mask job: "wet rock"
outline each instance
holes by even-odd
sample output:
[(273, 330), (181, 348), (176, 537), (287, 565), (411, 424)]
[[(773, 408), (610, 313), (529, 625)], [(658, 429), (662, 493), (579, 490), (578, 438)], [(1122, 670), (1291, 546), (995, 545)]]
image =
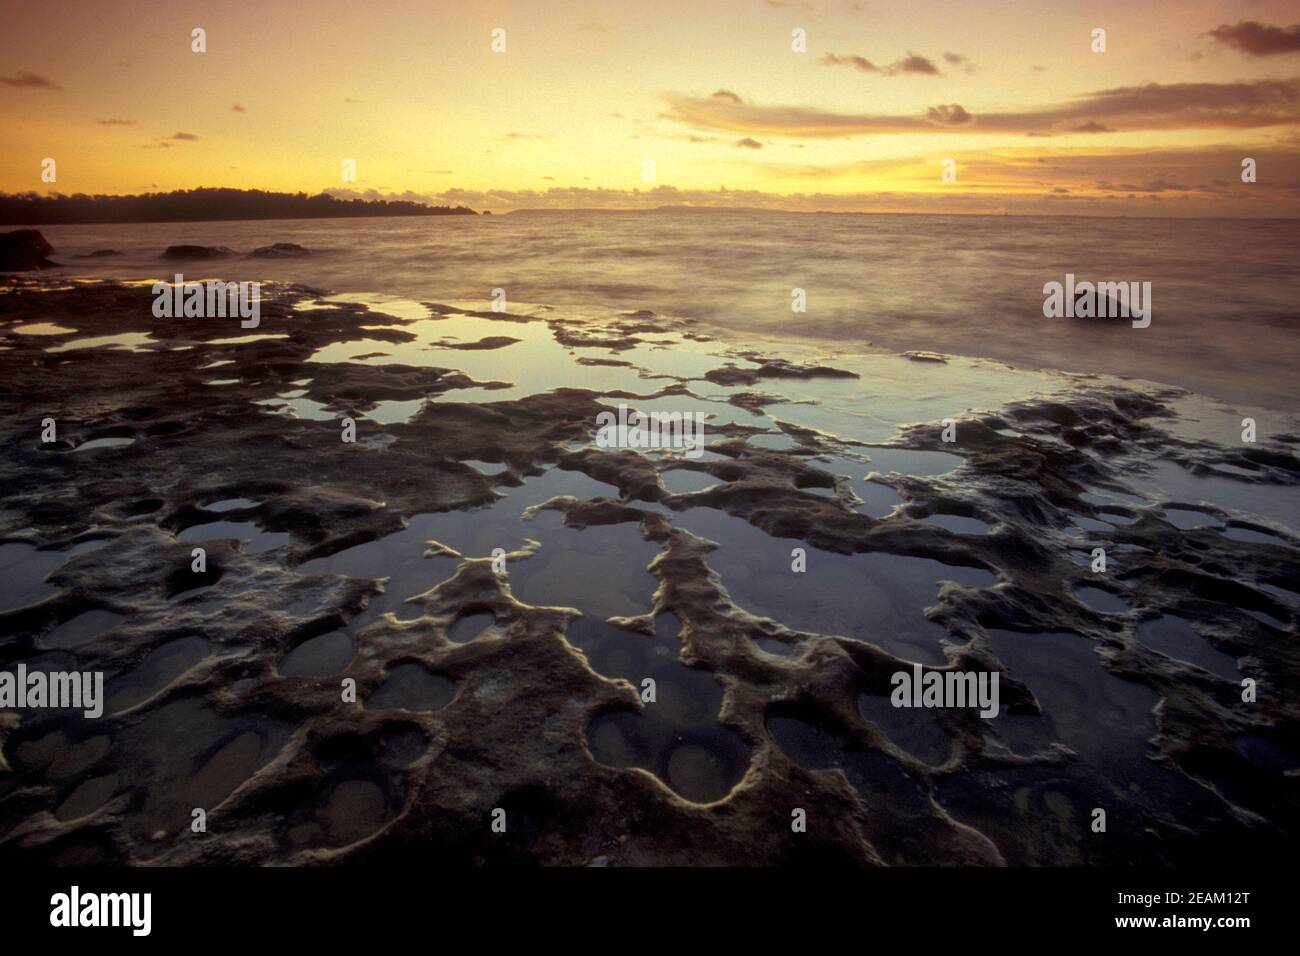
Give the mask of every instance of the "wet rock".
[(581, 356), (574, 360), (577, 364), (586, 366), (609, 367), (632, 367), (632, 363), (623, 360), (599, 358), (587, 356)]
[[(868, 450), (908, 506), (871, 518), (834, 492), (850, 442), (805, 426), (782, 426), (783, 448), (757, 447), (745, 427), (719, 428), (706, 458), (676, 463), (708, 487), (673, 495), (659, 482), (667, 463), (646, 453), (591, 448), (595, 418), (611, 395), (563, 386), (507, 402), (432, 402), (406, 423), (359, 422), (357, 444), (341, 443), (337, 421), (284, 420), (253, 403), (296, 390), (338, 410), (435, 395), (469, 380), (452, 369), (306, 361), (325, 345), (362, 339), (409, 342), (405, 324), (355, 305), (319, 308), (299, 322), (293, 306), (318, 292), (266, 284), (262, 321), (284, 337), (223, 344), (224, 331), (151, 319), (149, 289), (107, 283), (0, 299), (6, 321), (54, 321), (85, 336), (148, 332), (167, 347), (52, 353), (32, 336), (10, 336), (0, 354), (0, 488), (0, 570), (26, 583), (0, 613), (0, 664), (103, 670), (111, 706), (93, 727), (47, 714), (0, 714), (0, 861), (138, 864), (480, 864), (757, 865), (777, 863), (1165, 864), (1280, 855), (1300, 819), (1293, 783), (1300, 708), (1284, 690), (1300, 681), (1294, 593), (1300, 558), (1282, 519), (1270, 541), (1234, 540), (1215, 528), (1179, 529), (1139, 502), (1105, 536), (1125, 614), (1099, 611), (1073, 596), (1099, 584), (1066, 529), (1099, 510), (1087, 489), (1128, 489), (1144, 463), (1173, 456), (1188, 469), (1250, 464), (1249, 489), (1285, 493), (1300, 479), (1293, 449), (1262, 441), (1249, 458), (1165, 430), (1175, 411), (1160, 390), (1095, 383), (960, 420), (951, 444), (936, 421), (920, 421)], [(907, 615), (930, 647), (929, 670), (1000, 672), (1002, 713), (992, 722), (964, 711), (898, 712), (888, 703), (891, 675), (913, 663), (890, 643)], [(289, 542), (266, 552), (224, 538), (206, 542), (206, 570), (196, 572), (186, 532), (220, 516)], [(783, 392), (778, 382), (826, 368), (750, 354), (740, 374), (769, 380), (741, 401), (757, 410)], [(576, 347), (616, 347), (652, 316), (626, 322), (559, 330)], [(1143, 626), (1161, 615), (1195, 621), (1197, 644), (1148, 645)], [(940, 563), (921, 592), (886, 586), (861, 570)], [(1096, 840), (1085, 815), (1100, 797), (1124, 822), (1123, 838)], [(987, 518), (988, 534), (958, 534), (911, 517), (940, 514)], [(33, 437), (30, 407), (57, 418), (69, 444), (43, 448)], [(1259, 702), (1243, 707), (1239, 685), (1197, 660), (1260, 678)], [(75, 443), (110, 433), (136, 437), (134, 446), (76, 455)], [(807, 591), (834, 608), (791, 624), (789, 612)], [(196, 841), (186, 827), (192, 806), (210, 809), (210, 833)], [(416, 531), (414, 561), (389, 577), (406, 530)], [(209, 387), (215, 361), (238, 361), (237, 381)], [(903, 452), (944, 456), (942, 467), (908, 470)], [(793, 835), (787, 815), (794, 799), (816, 825)], [(810, 548), (807, 576), (789, 573), (794, 546)], [(528, 495), (542, 474), (572, 493)], [(495, 807), (508, 811), (507, 834), (484, 826)], [(374, 555), (344, 572), (344, 555), (363, 546)], [(1234, 509), (1221, 508), (1226, 528), (1250, 527)], [(640, 697), (645, 676), (659, 680), (655, 702)], [(768, 597), (761, 617), (738, 596)], [(500, 545), (505, 571), (485, 556)], [(473, 461), (506, 466), (488, 476)]]
[[(1098, 290), (1091, 292), (1086, 288), (1076, 290), (1075, 299), (1074, 318), (1083, 321), (1100, 321), (1104, 322), (1108, 319), (1123, 319), (1127, 322), (1127, 317), (1123, 316), (1120, 303), (1110, 296), (1101, 294)], [(1081, 315), (1081, 311), (1092, 310), (1092, 317)]]
[(914, 350), (901, 353), (904, 357), (913, 361), (946, 364), (947, 360), (942, 354), (930, 351), (918, 350)]
[(782, 379), (805, 380), (817, 378), (858, 378), (857, 373), (824, 365), (801, 364), (778, 359), (768, 359), (746, 353), (743, 357), (758, 363), (756, 368), (743, 368), (730, 364), (711, 370), (704, 375), (705, 379), (718, 385), (752, 385), (763, 379)]
[(520, 339), (508, 336), (491, 336), (472, 342), (455, 342), (445, 341), (438, 343), (439, 347), (444, 348), (463, 350), (491, 350), (505, 347), (517, 343)]

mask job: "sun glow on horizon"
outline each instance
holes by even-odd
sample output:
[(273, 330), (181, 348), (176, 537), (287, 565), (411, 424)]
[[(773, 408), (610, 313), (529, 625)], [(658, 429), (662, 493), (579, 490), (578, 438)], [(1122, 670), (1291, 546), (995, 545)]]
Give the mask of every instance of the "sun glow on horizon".
[[(374, 11), (344, 0), (323, 0), (306, 12), (296, 4), (112, 3), (94, 6), (51, 0), (12, 22), (0, 45), (6, 68), (0, 79), (0, 191), (121, 194), (210, 186), (390, 197), (485, 208), (640, 206), (674, 195), (683, 204), (916, 211), (971, 211), (1012, 206), (1023, 211), (1203, 215), (1300, 215), (1300, 51), (1255, 52), (1226, 28), (1246, 18), (1239, 5), (1205, 2), (1135, 5), (1104, 0), (1083, 13), (1064, 1), (989, 10), (922, 0), (907, 4), (733, 0), (716, 4), (580, 1), (559, 10), (505, 0), (470, 6), (395, 0)], [(1249, 19), (1287, 26), (1289, 4), (1267, 0), (1250, 6)], [(1243, 185), (1238, 172), (1247, 155), (1260, 165), (1259, 182)], [(55, 182), (40, 178), (45, 158), (58, 161)], [(1092, 30), (1106, 29), (1106, 52), (1093, 50)], [(341, 179), (341, 162), (355, 159), (356, 181)], [(206, 50), (192, 51), (193, 29), (203, 28)], [(504, 49), (492, 49), (497, 28), (504, 30)], [(948, 159), (956, 179), (942, 177)]]

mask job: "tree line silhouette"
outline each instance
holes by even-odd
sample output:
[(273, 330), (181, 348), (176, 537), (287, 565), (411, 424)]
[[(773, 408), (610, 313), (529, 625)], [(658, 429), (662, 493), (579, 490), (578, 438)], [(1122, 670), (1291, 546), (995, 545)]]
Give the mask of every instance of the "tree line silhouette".
[(24, 225), (247, 220), (456, 215), (477, 215), (474, 210), (460, 206), (431, 206), (407, 200), (385, 200), (339, 199), (324, 193), (315, 195), (221, 188), (199, 188), (169, 192), (127, 195), (0, 194), (0, 224)]

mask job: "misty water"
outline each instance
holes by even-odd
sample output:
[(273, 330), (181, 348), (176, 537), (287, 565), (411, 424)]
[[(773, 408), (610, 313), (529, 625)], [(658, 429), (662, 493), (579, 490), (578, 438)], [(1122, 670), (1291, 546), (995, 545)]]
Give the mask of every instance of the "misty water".
[[(380, 291), (423, 301), (475, 303), (487, 310), (493, 288), (504, 288), (508, 302), (655, 311), (690, 318), (742, 333), (830, 341), (845, 349), (922, 349), (999, 359), (1021, 365), (1113, 374), (1175, 384), (1218, 398), (1290, 410), (1296, 406), (1297, 323), (1300, 273), (1296, 255), (1300, 229), (1293, 221), (829, 214), (674, 209), (652, 212), (555, 211), (488, 216), (65, 226), (42, 226), (67, 274), (129, 278), (185, 277), (292, 281), (339, 293)], [(1067, 272), (1083, 280), (1151, 282), (1152, 325), (1139, 331), (1123, 320), (1046, 319), (1042, 313), (1044, 283), (1063, 281)], [(236, 257), (189, 263), (158, 258), (169, 244), (229, 245)], [(311, 251), (309, 259), (246, 259), (248, 251), (276, 242), (296, 242)], [(807, 312), (791, 313), (794, 288), (806, 290)], [(78, 259), (101, 249), (116, 249), (121, 256)]]

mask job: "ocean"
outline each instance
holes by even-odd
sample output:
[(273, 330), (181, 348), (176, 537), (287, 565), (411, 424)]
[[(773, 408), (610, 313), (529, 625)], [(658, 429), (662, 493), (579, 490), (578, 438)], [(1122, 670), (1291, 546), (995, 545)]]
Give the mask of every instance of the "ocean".
[[(487, 309), (494, 289), (505, 289), (506, 301), (640, 310), (693, 319), (740, 335), (809, 340), (840, 351), (917, 349), (990, 358), (1023, 367), (1104, 373), (1177, 385), (1220, 399), (1294, 412), (1300, 404), (1295, 369), (1300, 358), (1300, 225), (1293, 221), (834, 214), (672, 209), (654, 212), (542, 211), (489, 216), (41, 227), (69, 274), (145, 278), (222, 273), (228, 279), (293, 281), (334, 292), (379, 292), (426, 301), (481, 301)], [(1071, 274), (1080, 281), (1151, 282), (1151, 327), (1136, 330), (1123, 320), (1045, 319), (1043, 286)], [(226, 245), (240, 255), (273, 242), (294, 242), (312, 251), (308, 259), (239, 259), (177, 265), (158, 259), (170, 244)], [(81, 261), (76, 257), (107, 247), (122, 256)], [(803, 289), (806, 311), (791, 310), (795, 289)]]

